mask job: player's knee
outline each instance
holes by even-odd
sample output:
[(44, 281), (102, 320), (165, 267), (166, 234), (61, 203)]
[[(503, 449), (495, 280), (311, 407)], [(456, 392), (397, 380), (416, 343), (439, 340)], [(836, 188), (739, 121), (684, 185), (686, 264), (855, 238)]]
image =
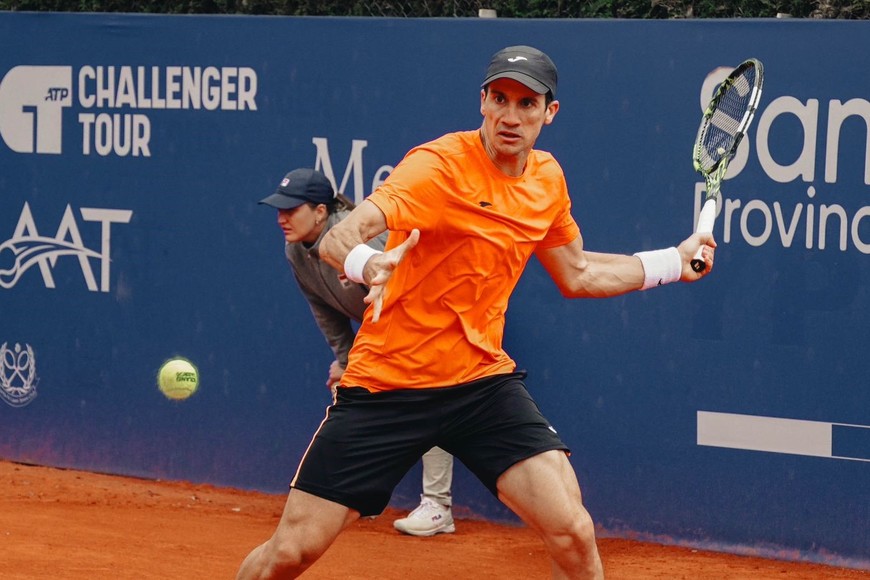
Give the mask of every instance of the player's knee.
[(298, 543), (290, 541), (279, 541), (274, 538), (266, 544), (264, 552), (265, 567), (268, 571), (267, 577), (294, 577), (306, 569), (318, 559), (320, 553), (306, 548)]
[(590, 515), (584, 509), (581, 517), (577, 518), (574, 524), (574, 535), (580, 543), (587, 547), (595, 544), (595, 530), (594, 523)]
[(582, 509), (581, 513), (572, 518), (565, 520), (562, 524), (552, 531), (550, 538), (550, 544), (556, 551), (583, 554), (595, 550), (595, 532), (593, 520), (586, 511)]

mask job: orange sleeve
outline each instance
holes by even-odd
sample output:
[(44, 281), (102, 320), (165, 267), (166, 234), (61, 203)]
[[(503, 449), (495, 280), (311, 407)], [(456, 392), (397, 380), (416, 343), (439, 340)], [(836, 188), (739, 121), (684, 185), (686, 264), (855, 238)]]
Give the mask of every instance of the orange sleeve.
[[(558, 174), (558, 187), (560, 188), (559, 197), (560, 209), (545, 237), (538, 244), (537, 249), (547, 249), (561, 246), (569, 243), (579, 236), (580, 230), (571, 213), (571, 201), (567, 189), (567, 185), (560, 167)], [(554, 159), (551, 161), (558, 166)]]
[(441, 217), (440, 212), (433, 212), (432, 208), (443, 207), (444, 180), (440, 170), (442, 165), (440, 155), (422, 146), (410, 151), (396, 167), (383, 184), (374, 191), (368, 198), (385, 214), (388, 230), (409, 232), (414, 228), (424, 231), (433, 229)]

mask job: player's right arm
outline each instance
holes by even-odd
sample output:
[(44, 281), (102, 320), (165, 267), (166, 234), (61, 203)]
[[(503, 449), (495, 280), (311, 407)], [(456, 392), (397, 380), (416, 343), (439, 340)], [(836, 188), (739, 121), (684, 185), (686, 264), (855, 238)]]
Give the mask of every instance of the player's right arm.
[(613, 255), (589, 252), (584, 249), (582, 236), (578, 235), (573, 241), (561, 246), (537, 250), (536, 255), (564, 296), (570, 298), (615, 296), (640, 288), (644, 280), (644, 271), (640, 260), (631, 256)]
[[(581, 235), (571, 242), (557, 247), (537, 250), (536, 255), (557, 285), (563, 295), (569, 298), (598, 297), (607, 297), (619, 295), (642, 288), (645, 280), (645, 270), (642, 261), (635, 256), (585, 251)], [(697, 250), (703, 247), (703, 257), (708, 266), (707, 272), (712, 269), (715, 243), (711, 234), (694, 234), (679, 245), (677, 249), (682, 265), (678, 269), (680, 275), (675, 278), (687, 282), (699, 280), (705, 273), (699, 274), (692, 269), (690, 263)]]
[[(351, 212), (347, 218), (331, 228), (324, 237), (319, 246), (320, 257), (339, 271), (345, 271), (347, 257), (355, 248), (383, 232), (387, 229), (386, 216), (371, 200), (365, 200)], [(383, 300), (383, 288), (407, 251), (414, 247), (419, 239), (419, 231), (415, 229), (402, 244), (385, 252), (372, 254), (361, 268), (362, 280), (370, 289), (364, 301), (374, 306), (372, 322), (378, 322)]]

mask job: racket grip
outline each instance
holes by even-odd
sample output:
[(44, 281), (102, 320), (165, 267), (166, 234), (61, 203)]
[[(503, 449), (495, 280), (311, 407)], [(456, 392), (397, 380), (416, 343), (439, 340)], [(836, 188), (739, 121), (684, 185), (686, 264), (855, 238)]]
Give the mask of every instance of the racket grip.
[[(711, 233), (715, 222), (716, 212), (716, 199), (708, 199), (705, 203), (700, 212), (696, 229), (696, 233)], [(694, 272), (703, 272), (706, 268), (706, 264), (702, 258), (703, 247), (701, 247), (691, 261), (691, 266)]]

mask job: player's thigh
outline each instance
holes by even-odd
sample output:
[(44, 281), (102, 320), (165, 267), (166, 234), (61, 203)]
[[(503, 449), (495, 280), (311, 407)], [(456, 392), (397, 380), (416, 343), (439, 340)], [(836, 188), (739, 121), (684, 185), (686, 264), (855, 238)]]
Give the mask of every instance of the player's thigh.
[(336, 395), (336, 403), (328, 409), (328, 413), (308, 447), (291, 485), (294, 488), (353, 509), (365, 516), (380, 514), (388, 504), (394, 488), (426, 451), (432, 447), (438, 424), (431, 419), (433, 407), (427, 403), (426, 393), (402, 392), (370, 393), (364, 389), (340, 387)]
[(576, 476), (564, 451), (560, 450), (551, 450), (530, 457), (513, 465), (500, 476), (497, 482), (499, 498), (531, 527), (539, 531), (553, 531), (569, 529), (590, 518), (582, 504), (582, 495)]
[(442, 406), (450, 421), (439, 435), (439, 446), (461, 460), (494, 495), (498, 495), (497, 482), (504, 472), (519, 462), (549, 450), (568, 450), (556, 430), (542, 414), (523, 383), (524, 373), (511, 373), (491, 377), (471, 384), (467, 392)]

